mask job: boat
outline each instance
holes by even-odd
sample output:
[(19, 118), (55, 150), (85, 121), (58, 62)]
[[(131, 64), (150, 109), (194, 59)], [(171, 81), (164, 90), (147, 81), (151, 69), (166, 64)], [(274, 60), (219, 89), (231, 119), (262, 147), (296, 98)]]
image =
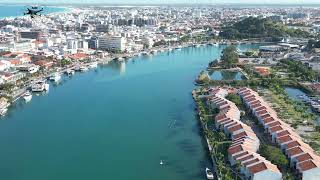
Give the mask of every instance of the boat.
[(150, 54), (147, 52), (142, 52), (142, 55), (146, 56)]
[(89, 64), (88, 67), (91, 68), (97, 68), (98, 67), (98, 63), (97, 62), (93, 62)]
[(1, 116), (5, 116), (6, 112), (7, 114), (8, 109), (6, 108), (1, 108), (0, 110), (0, 114)]
[(34, 82), (36, 83), (32, 84), (31, 88), (32, 92), (39, 92), (48, 91), (49, 89), (49, 84), (45, 82), (47, 81), (37, 81), (39, 82)]
[(53, 73), (55, 74), (51, 75), (49, 79), (52, 81), (57, 82), (61, 79), (61, 75), (58, 73)]
[(88, 70), (88, 68), (84, 66), (81, 66), (79, 70), (82, 72), (84, 72)]
[(183, 49), (181, 48), (183, 47), (179, 46), (174, 49), (179, 51)]
[(75, 75), (75, 71), (71, 69), (69, 69), (65, 71), (65, 74), (69, 76), (73, 75), (74, 73)]
[(27, 102), (29, 102), (32, 98), (32, 94), (28, 91), (23, 95), (23, 99)]
[(122, 57), (120, 57), (115, 60), (122, 61), (126, 58)]
[(80, 68), (82, 68), (78, 65), (74, 67), (73, 70), (76, 71), (80, 71)]
[(162, 160), (160, 160), (160, 165), (163, 165), (164, 164)]
[(7, 98), (2, 97), (1, 99), (0, 97), (0, 115), (3, 116), (7, 113), (8, 109), (9, 105), (10, 107), (10, 103)]
[(212, 172), (209, 168), (206, 168), (206, 173), (207, 179), (211, 180), (214, 179), (214, 176)]

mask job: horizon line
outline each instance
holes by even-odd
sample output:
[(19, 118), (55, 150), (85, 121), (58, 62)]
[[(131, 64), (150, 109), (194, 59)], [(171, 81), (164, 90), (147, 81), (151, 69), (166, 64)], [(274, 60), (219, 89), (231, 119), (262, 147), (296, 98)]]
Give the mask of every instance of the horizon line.
[(233, 3), (234, 2), (226, 3), (222, 3), (224, 2), (218, 3), (197, 3), (193, 2), (173, 3), (119, 3), (99, 2), (76, 2), (72, 3), (68, 2), (58, 2), (60, 3), (54, 2), (46, 2), (36, 3), (28, 2), (24, 3), (20, 2), (0, 2), (0, 5), (4, 5), (2, 4), (9, 5), (36, 4), (59, 4), (63, 5), (66, 4), (71, 5), (94, 4), (113, 5), (159, 5), (320, 5), (320, 1), (319, 3), (312, 3), (308, 2), (304, 3), (297, 2), (287, 3), (272, 3), (268, 2), (264, 3), (257, 2), (249, 3), (241, 3), (237, 2)]

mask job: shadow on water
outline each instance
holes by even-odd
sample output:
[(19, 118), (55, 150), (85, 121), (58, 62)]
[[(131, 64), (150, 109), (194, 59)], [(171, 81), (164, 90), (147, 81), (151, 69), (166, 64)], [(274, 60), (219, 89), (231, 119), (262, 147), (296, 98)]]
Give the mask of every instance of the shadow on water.
[(199, 147), (193, 143), (192, 142), (190, 139), (186, 139), (182, 140), (178, 142), (177, 141), (177, 146), (182, 149), (182, 150), (190, 155), (194, 155), (199, 151)]

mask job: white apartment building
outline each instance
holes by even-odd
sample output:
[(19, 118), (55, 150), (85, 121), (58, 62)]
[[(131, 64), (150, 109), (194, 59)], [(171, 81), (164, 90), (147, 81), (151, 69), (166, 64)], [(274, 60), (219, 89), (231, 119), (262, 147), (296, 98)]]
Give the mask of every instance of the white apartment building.
[(100, 49), (109, 50), (115, 50), (124, 51), (126, 48), (126, 38), (119, 36), (104, 36), (99, 38), (99, 47)]

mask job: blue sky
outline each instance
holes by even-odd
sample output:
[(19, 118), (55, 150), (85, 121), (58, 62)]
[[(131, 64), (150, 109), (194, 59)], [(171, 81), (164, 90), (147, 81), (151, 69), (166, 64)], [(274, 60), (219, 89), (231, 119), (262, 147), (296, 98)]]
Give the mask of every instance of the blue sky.
[(320, 3), (320, 0), (118, 0), (114, 1), (110, 0), (0, 0), (0, 2), (7, 3), (39, 3), (43, 4), (50, 3), (116, 3), (127, 4), (125, 3), (132, 4), (139, 4), (144, 3), (148, 4), (157, 3), (162, 3), (166, 4), (173, 3), (247, 3), (270, 4), (274, 3), (275, 4), (295, 3), (299, 4), (310, 3)]

